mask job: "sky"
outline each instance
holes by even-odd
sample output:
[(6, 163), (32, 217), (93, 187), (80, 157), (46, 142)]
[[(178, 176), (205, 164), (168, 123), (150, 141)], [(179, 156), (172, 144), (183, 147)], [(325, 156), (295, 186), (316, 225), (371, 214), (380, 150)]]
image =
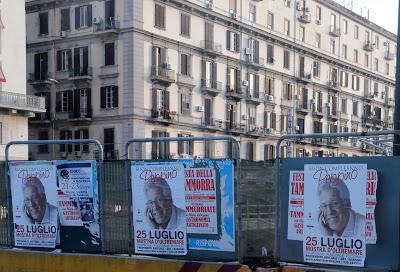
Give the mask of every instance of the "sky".
[(371, 21), (397, 35), (397, 24), (398, 4), (398, 0), (334, 0), (337, 2), (350, 8), (352, 1), (353, 3), (353, 11), (359, 14), (361, 13), (361, 9), (364, 8), (364, 15), (366, 15), (366, 8), (370, 9), (369, 10), (369, 18)]

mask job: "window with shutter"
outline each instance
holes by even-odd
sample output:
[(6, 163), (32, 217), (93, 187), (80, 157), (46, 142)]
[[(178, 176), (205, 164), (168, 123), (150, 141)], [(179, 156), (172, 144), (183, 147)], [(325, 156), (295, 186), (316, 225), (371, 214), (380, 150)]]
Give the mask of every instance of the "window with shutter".
[(289, 51), (285, 50), (284, 53), (284, 67), (285, 69), (289, 69), (290, 67), (290, 55)]
[(105, 66), (114, 65), (115, 65), (115, 45), (112, 41), (112, 43), (107, 43), (103, 46), (105, 46)]
[(274, 49), (273, 45), (268, 44), (267, 47), (267, 63), (272, 64), (274, 63)]
[(190, 37), (190, 15), (182, 13), (181, 16), (181, 35), (188, 37)]
[(160, 4), (155, 4), (155, 27), (163, 29), (165, 29), (165, 6), (159, 5)]
[(115, 148), (114, 147), (115, 142), (114, 139), (114, 128), (104, 128), (104, 151), (107, 152), (113, 152)]
[[(49, 134), (47, 130), (40, 130), (38, 133), (38, 139), (41, 140), (48, 140), (49, 138)], [(48, 153), (49, 151), (48, 145), (38, 145), (38, 153)]]
[(47, 12), (45, 13), (40, 13), (39, 16), (39, 35), (48, 35), (49, 33), (49, 28), (48, 24), (49, 24), (48, 18), (48, 14)]
[(60, 23), (61, 27), (61, 31), (69, 31), (70, 29), (70, 9), (68, 8), (63, 8), (65, 9), (61, 9), (60, 14), (61, 12), (61, 21)]

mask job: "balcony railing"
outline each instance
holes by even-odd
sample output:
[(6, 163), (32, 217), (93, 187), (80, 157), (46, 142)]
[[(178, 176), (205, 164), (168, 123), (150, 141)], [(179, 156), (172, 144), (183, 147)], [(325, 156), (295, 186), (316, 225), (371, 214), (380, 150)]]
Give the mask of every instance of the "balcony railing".
[(33, 96), (22, 94), (7, 92), (0, 92), (0, 108), (14, 109), (26, 111), (39, 112), (46, 112), (46, 108), (45, 99), (44, 97)]
[(395, 54), (390, 52), (386, 52), (384, 58), (386, 59), (384, 60), (389, 60), (389, 61), (394, 59), (395, 58)]
[(237, 87), (232, 87), (229, 85), (227, 85), (227, 89), (226, 96), (238, 101), (242, 99), (243, 97), (243, 92), (241, 88), (242, 87), (236, 86)]
[(109, 30), (114, 31), (119, 31), (120, 27), (120, 22), (115, 17), (111, 17), (102, 22), (100, 22), (94, 26), (94, 32), (107, 31)]
[(304, 71), (299, 71), (297, 74), (297, 81), (305, 84), (312, 82), (312, 77), (311, 73), (307, 73)]
[(155, 118), (168, 121), (173, 121), (171, 117), (172, 115), (169, 109), (165, 108), (160, 108), (158, 109), (153, 109), (152, 112), (152, 118)]
[(375, 49), (374, 48), (375, 45), (369, 41), (367, 42), (365, 42), (363, 48), (365, 51), (371, 52)]
[(75, 112), (71, 112), (69, 115), (69, 118), (76, 119), (88, 119), (92, 118), (92, 111), (91, 107), (87, 108), (81, 108), (80, 111)]
[(201, 89), (204, 94), (208, 94), (213, 96), (217, 96), (218, 94), (222, 92), (222, 82), (212, 81), (209, 79), (202, 79), (202, 87)]
[(254, 66), (252, 67), (256, 68), (264, 66), (265, 62), (265, 59), (263, 58), (251, 55), (249, 55), (248, 57), (247, 64), (250, 66)]
[(214, 42), (212, 41), (204, 40), (200, 42), (200, 47), (204, 49), (202, 50), (206, 53), (212, 54), (214, 55), (218, 55), (222, 53), (222, 45)]
[(341, 34), (340, 28), (334, 25), (331, 25), (329, 28), (329, 35), (333, 36), (334, 37), (339, 37)]
[(298, 20), (303, 23), (311, 23), (311, 15), (309, 13), (303, 12), (298, 16)]
[(175, 82), (175, 71), (171, 69), (168, 68), (168, 64), (164, 64), (166, 65), (153, 65), (152, 68), (152, 80), (157, 81), (163, 83), (170, 84), (174, 82)]
[(29, 80), (31, 84), (50, 84), (51, 82), (52, 74), (47, 72), (45, 73), (30, 73), (29, 76)]
[(92, 67), (76, 67), (74, 68), (69, 70), (69, 77), (72, 78), (90, 77), (91, 78), (93, 73), (92, 72)]

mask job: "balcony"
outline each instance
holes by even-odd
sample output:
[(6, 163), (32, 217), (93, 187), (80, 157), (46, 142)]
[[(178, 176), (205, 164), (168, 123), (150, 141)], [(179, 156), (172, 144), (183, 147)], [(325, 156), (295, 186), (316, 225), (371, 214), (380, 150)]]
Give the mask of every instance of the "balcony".
[(395, 56), (395, 53), (387, 52), (386, 52), (384, 56), (385, 60), (389, 60), (388, 61), (394, 60)]
[(165, 64), (161, 66), (155, 65), (152, 66), (152, 81), (155, 82), (168, 86), (175, 82), (175, 71), (171, 69), (168, 68), (169, 64)]
[(328, 89), (333, 92), (336, 93), (340, 91), (339, 85), (337, 81), (332, 81), (332, 80), (328, 82)]
[(194, 87), (195, 85), (193, 77), (189, 76), (190, 75), (177, 74), (177, 84), (180, 85), (190, 87)]
[(364, 93), (363, 99), (367, 101), (371, 101), (378, 95), (374, 95), (376, 94), (369, 91), (370, 90), (365, 90)]
[(50, 114), (49, 112), (45, 112), (41, 113), (37, 113), (36, 112), (35, 117), (29, 119), (29, 123), (32, 124), (40, 124), (41, 126), (46, 124), (50, 124), (51, 121)]
[(119, 158), (119, 154), (118, 150), (105, 150), (104, 155), (104, 159), (107, 160), (118, 160)]
[(202, 94), (210, 95), (211, 96), (215, 97), (219, 95), (222, 91), (222, 83), (220, 82), (212, 82), (211, 80), (207, 79), (203, 79), (202, 82), (201, 90)]
[[(322, 138), (314, 138), (312, 139), (311, 140), (311, 144), (317, 146), (324, 146), (324, 142)], [(323, 133), (321, 132), (313, 132), (316, 133)]]
[(70, 70), (69, 71), (69, 79), (72, 80), (79, 81), (92, 80), (93, 70), (92, 72), (92, 67), (76, 67)]
[(101, 66), (100, 69), (99, 78), (105, 79), (108, 78), (114, 78), (118, 77), (119, 73), (118, 65), (109, 65), (105, 66)]
[(237, 123), (231, 120), (227, 120), (225, 123), (225, 127), (227, 131), (233, 134), (240, 135), (238, 134), (245, 133), (246, 126), (239, 123)]
[(302, 23), (309, 24), (307, 23), (311, 23), (311, 15), (309, 13), (305, 12), (301, 12), (301, 13), (298, 17), (298, 21)]
[(102, 20), (96, 19), (96, 22), (94, 22), (94, 26), (93, 29), (94, 33), (99, 34), (99, 33), (104, 34), (116, 34), (119, 32), (120, 28), (120, 22), (114, 17), (110, 17), (104, 21)]
[(363, 48), (364, 50), (368, 52), (372, 52), (374, 50), (375, 44), (374, 44), (369, 41), (367, 42), (365, 42)]
[(313, 109), (312, 113), (313, 117), (319, 118), (319, 119), (323, 118), (324, 114), (323, 113), (322, 105), (321, 107), (317, 106), (314, 106)]
[(275, 97), (272, 95), (265, 95), (264, 98), (266, 104), (270, 104), (274, 105), (276, 104)]
[(340, 118), (342, 121), (346, 121), (344, 122), (350, 121), (351, 118), (349, 114), (341, 112), (343, 113), (340, 114)]
[(299, 73), (298, 71), (297, 78), (297, 82), (304, 84), (307, 84), (312, 82), (312, 77), (310, 73), (305, 73), (304, 71), (300, 71)]
[(332, 25), (329, 28), (329, 35), (331, 35), (333, 37), (340, 37), (341, 33), (340, 28), (336, 26)]
[(327, 141), (327, 147), (330, 148), (338, 148), (339, 143), (339, 139), (335, 137), (336, 138), (328, 138)]
[(236, 101), (240, 101), (243, 97), (243, 92), (241, 88), (240, 87), (232, 88), (228, 85), (227, 88), (226, 97), (232, 99)]
[(53, 80), (52, 79), (52, 74), (50, 73), (29, 73), (29, 78), (28, 82), (35, 87), (36, 86), (41, 88), (46, 86), (44, 85), (50, 85), (55, 81)]
[(210, 116), (204, 116), (201, 121), (201, 124), (202, 128), (213, 131), (215, 131), (223, 129), (223, 121), (221, 120), (217, 120), (213, 118)]
[(327, 119), (331, 121), (337, 121), (339, 119), (337, 110), (335, 109), (331, 109), (328, 105), (327, 110)]
[(246, 102), (256, 105), (256, 106), (262, 103), (263, 101), (259, 96), (259, 91), (254, 91), (256, 90), (249, 91), (251, 90), (247, 89), (246, 96)]
[[(252, 137), (258, 138), (259, 137), (265, 135), (263, 134), (268, 134), (265, 132), (266, 130), (264, 128), (253, 125), (249, 125), (246, 130), (246, 134)], [(270, 133), (269, 134), (272, 133), (273, 129), (269, 129)]]
[(214, 42), (212, 41), (204, 40), (200, 42), (200, 46), (203, 50), (203, 53), (208, 55), (212, 57), (217, 57), (217, 56), (222, 54), (222, 45)]
[(74, 123), (83, 124), (90, 124), (92, 120), (92, 111), (91, 107), (87, 108), (82, 108), (78, 111), (76, 112), (70, 112), (69, 115), (69, 121)]
[(306, 115), (308, 114), (310, 110), (308, 104), (308, 102), (306, 101), (297, 101), (296, 110), (297, 113), (301, 114)]
[(382, 128), (384, 122), (379, 118), (369, 114), (367, 114), (362, 117), (362, 124), (367, 127), (377, 127)]
[(45, 98), (43, 97), (33, 96), (22, 94), (1, 91), (0, 94), (0, 108), (15, 110), (25, 111), (37, 113), (45, 113), (46, 109)]
[(252, 55), (248, 55), (247, 64), (249, 67), (254, 69), (257, 70), (265, 66), (265, 59), (260, 57), (257, 57)]
[(390, 97), (388, 97), (387, 96), (386, 101), (387, 106), (392, 107), (396, 106), (395, 105), (394, 99)]

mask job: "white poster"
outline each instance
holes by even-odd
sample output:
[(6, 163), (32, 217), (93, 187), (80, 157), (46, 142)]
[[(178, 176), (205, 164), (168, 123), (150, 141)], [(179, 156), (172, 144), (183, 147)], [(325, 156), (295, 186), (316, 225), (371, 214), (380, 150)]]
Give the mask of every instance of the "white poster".
[(187, 246), (185, 201), (184, 168), (183, 164), (171, 162), (161, 163), (140, 163), (132, 162), (131, 170), (133, 209), (135, 253), (148, 254), (187, 255)]
[[(288, 219), (288, 240), (293, 240), (302, 241), (303, 239), (304, 192), (304, 171), (290, 171), (289, 184)], [(367, 170), (366, 197), (366, 244), (376, 244), (377, 236), (376, 232), (375, 215), (374, 213), (377, 202), (376, 201), (376, 194), (378, 183), (377, 171), (372, 169)]]
[(218, 234), (217, 219), (217, 211), (216, 188), (216, 176), (214, 168), (186, 168), (185, 173), (186, 208), (187, 233), (204, 234)]
[(367, 164), (315, 164), (315, 165), (304, 165), (304, 224), (303, 247), (304, 262), (315, 263), (363, 267), (366, 255), (365, 237), (366, 223), (366, 198)]
[(10, 162), (9, 167), (13, 209), (14, 230), (15, 246), (32, 247), (39, 247), (54, 248), (56, 243), (58, 229), (57, 192), (57, 186), (56, 167), (53, 162)]

